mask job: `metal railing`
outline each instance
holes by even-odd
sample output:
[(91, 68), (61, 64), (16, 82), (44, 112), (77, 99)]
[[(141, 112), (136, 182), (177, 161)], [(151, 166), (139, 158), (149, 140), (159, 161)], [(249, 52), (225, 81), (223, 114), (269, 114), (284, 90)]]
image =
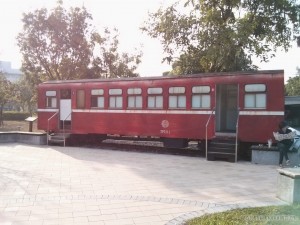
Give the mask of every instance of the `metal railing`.
[(71, 116), (72, 112), (70, 112), (68, 116), (64, 118), (63, 123), (63, 132), (64, 144), (64, 148), (65, 146), (65, 138), (66, 140), (65, 131), (65, 121)]
[(206, 150), (206, 158), (207, 160), (207, 156), (208, 154), (207, 155), (208, 151), (208, 133), (207, 135), (208, 126), (212, 116), (213, 115), (215, 114), (215, 108), (213, 108), (209, 117), (206, 124), (206, 128), (205, 132), (206, 138), (206, 142), (205, 146)]
[(56, 112), (49, 118), (48, 117), (47, 131), (47, 144), (48, 146), (49, 136), (50, 124), (50, 120), (51, 120), (60, 112), (58, 111)]
[(239, 133), (238, 127), (239, 129), (239, 118), (240, 112), (239, 114), (240, 110), (238, 108), (238, 112), (236, 126), (236, 135), (235, 150), (235, 162), (237, 162), (238, 148), (238, 133), (239, 135), (238, 131)]

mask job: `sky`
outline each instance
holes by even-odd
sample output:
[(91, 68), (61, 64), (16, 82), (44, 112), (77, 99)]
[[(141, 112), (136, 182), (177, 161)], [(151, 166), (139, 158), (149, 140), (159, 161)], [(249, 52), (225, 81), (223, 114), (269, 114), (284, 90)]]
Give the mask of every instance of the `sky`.
[[(119, 31), (120, 50), (123, 52), (134, 52), (135, 48), (141, 49), (143, 53), (142, 62), (139, 66), (137, 72), (142, 76), (160, 76), (163, 72), (171, 70), (171, 66), (166, 63), (162, 63), (163, 53), (163, 49), (161, 44), (158, 39), (151, 38), (139, 29), (147, 19), (149, 12), (155, 12), (161, 5), (168, 6), (172, 4), (176, 0), (63, 0), (65, 8), (80, 6), (85, 6), (88, 12), (92, 14), (93, 20), (93, 24), (100, 32), (103, 27), (107, 27), (111, 28), (116, 27)], [(20, 68), (21, 64), (21, 58), (15, 37), (22, 31), (22, 23), (21, 21), (23, 13), (31, 12), (42, 7), (53, 8), (56, 4), (57, 0), (1, 0), (0, 27), (1, 27), (0, 46), (0, 60), (12, 62), (12, 68)], [(276, 57), (267, 63), (262, 63), (255, 61), (261, 70), (281, 69), (285, 69), (285, 80), (296, 75), (296, 66), (300, 67), (300, 49), (294, 44), (292, 49), (287, 53), (280, 51), (277, 52)]]

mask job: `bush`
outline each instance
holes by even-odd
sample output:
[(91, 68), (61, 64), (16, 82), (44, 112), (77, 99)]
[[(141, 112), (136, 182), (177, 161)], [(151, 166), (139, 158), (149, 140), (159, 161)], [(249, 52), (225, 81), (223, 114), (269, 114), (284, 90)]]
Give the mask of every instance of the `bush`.
[(9, 111), (4, 111), (3, 114), (3, 120), (6, 121), (22, 121), (26, 119), (26, 118), (30, 116), (31, 115), (27, 112), (23, 112)]

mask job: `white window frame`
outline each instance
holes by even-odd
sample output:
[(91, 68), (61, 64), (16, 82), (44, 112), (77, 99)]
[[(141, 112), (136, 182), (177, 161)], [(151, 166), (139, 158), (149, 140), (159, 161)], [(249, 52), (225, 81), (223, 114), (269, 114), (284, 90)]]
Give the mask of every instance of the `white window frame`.
[(161, 95), (152, 95), (148, 96), (148, 108), (151, 109), (162, 109), (163, 107), (163, 96)]
[(123, 102), (122, 89), (109, 89), (109, 108), (114, 109), (121, 109), (123, 106)]
[[(197, 86), (193, 86), (192, 89), (192, 109), (207, 109), (211, 108), (211, 96), (210, 94), (211, 90), (210, 86), (206, 85), (199, 85)], [(196, 103), (198, 104), (195, 104)]]
[[(98, 108), (103, 109), (105, 106), (104, 89), (92, 89), (91, 92), (91, 108)], [(98, 105), (94, 106), (92, 105), (93, 101), (92, 99), (94, 98), (96, 100), (97, 104)]]
[(46, 96), (48, 97), (52, 97), (56, 96), (56, 91), (46, 91)]
[(142, 96), (140, 95), (129, 95), (128, 98), (128, 108), (142, 108)]
[(169, 90), (169, 109), (186, 109), (186, 102), (185, 87), (170, 87)]
[(141, 88), (129, 88), (127, 91), (128, 96), (127, 101), (128, 99), (127, 106), (128, 108), (132, 109), (137, 108), (139, 109), (143, 107), (142, 90)]
[(46, 108), (57, 108), (57, 98), (55, 97), (46, 97)]
[(160, 87), (151, 87), (153, 88), (148, 88), (147, 93), (148, 93), (147, 100), (147, 107), (150, 109), (162, 109), (163, 107), (163, 89)]
[[(184, 95), (169, 95), (169, 109), (186, 109), (186, 96)], [(174, 105), (172, 104), (175, 103)]]
[[(267, 105), (267, 100), (266, 85), (264, 84), (247, 84), (245, 85), (244, 108), (247, 109), (266, 109)], [(251, 104), (250, 102), (251, 100)]]
[(56, 96), (57, 92), (55, 91), (46, 91), (46, 108), (57, 108), (57, 100)]

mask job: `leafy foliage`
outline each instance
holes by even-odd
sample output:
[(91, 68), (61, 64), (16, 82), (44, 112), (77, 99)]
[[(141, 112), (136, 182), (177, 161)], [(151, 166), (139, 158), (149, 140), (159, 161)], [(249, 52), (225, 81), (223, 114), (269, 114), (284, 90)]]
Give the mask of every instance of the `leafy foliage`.
[[(23, 31), (17, 36), (18, 45), (23, 56), (22, 69), (29, 81), (36, 84), (48, 80), (62, 80), (91, 78), (108, 77), (129, 76), (138, 76), (134, 71), (140, 62), (141, 53), (131, 56), (128, 54), (119, 55), (118, 50), (118, 36), (114, 36), (112, 40), (107, 30), (103, 37), (95, 31), (91, 24), (92, 16), (84, 7), (80, 8), (78, 7), (72, 8), (68, 11), (63, 8), (62, 1), (58, 1), (57, 6), (49, 12), (45, 7), (23, 15)], [(97, 54), (97, 49), (101, 49), (103, 54)], [(129, 67), (130, 63), (135, 65)], [(109, 41), (113, 42), (109, 46)]]
[[(276, 1), (264, 0), (186, 0), (183, 6), (178, 2), (164, 9), (160, 8), (157, 12), (149, 14), (149, 19), (141, 29), (146, 32), (153, 38), (160, 38), (163, 45), (166, 55), (164, 59), (173, 64), (173, 74), (185, 74), (197, 72), (204, 72), (249, 70), (258, 69), (252, 63), (253, 56), (258, 57), (263, 61), (268, 61), (270, 57), (273, 57), (278, 47), (282, 47), (286, 52), (290, 47), (290, 42), (297, 39), (300, 29), (299, 25), (300, 11), (300, 6), (293, 0), (280, 0)], [(173, 57), (179, 54), (179, 58)]]
[(287, 84), (285, 85), (285, 89), (286, 95), (291, 96), (300, 96), (300, 68), (297, 68), (297, 73), (298, 75), (294, 77), (291, 78), (291, 77), (287, 80)]
[(3, 110), (5, 105), (12, 99), (13, 93), (13, 86), (9, 80), (7, 80), (5, 76), (0, 71), (0, 125), (3, 125)]
[(135, 54), (124, 53), (120, 54), (118, 51), (118, 47), (119, 43), (118, 38), (118, 30), (116, 29), (112, 32), (105, 28), (103, 36), (97, 33), (93, 33), (92, 40), (95, 46), (98, 44), (98, 48), (94, 52), (95, 54), (93, 62), (92, 73), (90, 73), (91, 78), (103, 77), (108, 78), (131, 77), (135, 77), (139, 75), (133, 71), (137, 70), (137, 66), (141, 61), (140, 59), (143, 53), (139, 52)]
[(28, 76), (30, 73), (34, 83), (39, 83), (48, 79), (55, 80), (65, 80), (73, 78), (73, 79), (82, 77), (87, 73), (87, 69), (90, 62), (91, 52), (86, 36), (88, 32), (88, 25), (86, 20), (91, 18), (91, 15), (84, 9), (72, 8), (68, 14), (63, 8), (59, 4), (48, 16), (48, 10), (44, 8), (23, 15), (23, 32), (18, 35), (18, 44), (23, 55), (22, 69)]
[[(30, 116), (31, 116), (33, 115), (27, 112), (10, 111), (6, 111), (4, 112), (3, 113), (3, 119), (6, 121), (23, 121)], [(26, 123), (28, 123), (27, 121)]]
[(30, 116), (31, 115), (34, 113), (36, 106), (37, 98), (37, 94), (35, 91), (31, 91), (35, 89), (34, 85), (28, 82), (28, 80), (26, 80), (24, 76), (18, 81), (18, 82), (14, 84), (14, 91), (16, 99), (16, 101), (19, 105), (22, 110), (22, 111), (29, 112)]

